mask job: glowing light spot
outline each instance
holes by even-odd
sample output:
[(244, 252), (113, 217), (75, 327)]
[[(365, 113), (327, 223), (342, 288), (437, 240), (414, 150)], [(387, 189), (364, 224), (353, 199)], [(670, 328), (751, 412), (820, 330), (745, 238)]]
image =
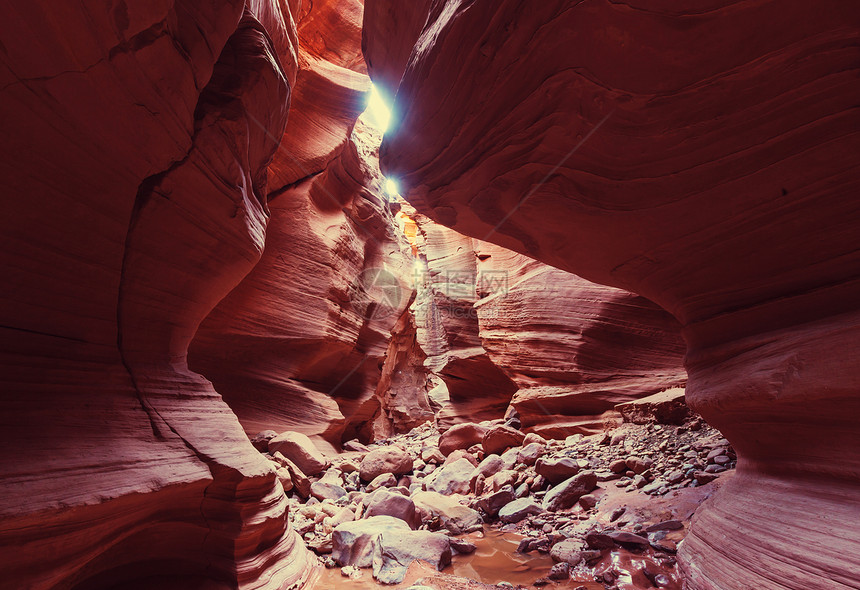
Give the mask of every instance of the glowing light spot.
[(385, 191), (389, 197), (394, 197), (399, 196), (399, 188), (396, 180), (392, 178), (386, 178), (384, 185)]
[(388, 128), (391, 118), (391, 111), (386, 100), (376, 87), (372, 83), (367, 108), (365, 112), (370, 123), (384, 133)]

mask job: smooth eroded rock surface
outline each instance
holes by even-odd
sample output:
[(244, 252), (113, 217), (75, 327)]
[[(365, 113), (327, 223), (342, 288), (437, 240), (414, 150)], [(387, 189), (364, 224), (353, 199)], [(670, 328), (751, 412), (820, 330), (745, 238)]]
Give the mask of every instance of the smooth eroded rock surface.
[[(310, 555), (286, 524), (286, 501), (279, 478), (249, 442), (232, 412), (207, 380), (187, 368), (186, 352), (200, 322), (261, 258), (267, 221), (268, 168), (284, 128), (296, 70), (294, 31), (288, 5), (263, 1), (202, 4), (180, 1), (128, 5), (124, 2), (62, 5), (34, 2), (15, 7), (3, 20), (0, 77), (3, 145), (0, 172), (8, 205), (0, 222), (6, 285), (0, 310), (0, 378), (3, 382), (0, 472), (5, 487), (0, 507), (0, 575), (7, 586), (19, 588), (83, 588), (122, 585), (156, 563), (167, 580), (187, 575), (250, 589), (302, 584), (311, 569)], [(26, 433), (36, 426), (40, 432), (37, 446)]]
[[(691, 588), (712, 590), (747, 583), (777, 588), (848, 587), (860, 576), (857, 514), (824, 527), (818, 515), (843, 513), (846, 499), (860, 492), (860, 462), (845, 450), (860, 447), (858, 395), (860, 374), (852, 361), (860, 341), (860, 256), (854, 236), (860, 231), (859, 180), (854, 154), (860, 149), (856, 39), (860, 26), (857, 7), (835, 0), (819, 3), (765, 1), (642, 4), (547, 2), (527, 5), (521, 0), (449, 2), (433, 11), (412, 52), (394, 106), (403, 116), (382, 145), (382, 171), (400, 178), (403, 195), (423, 214), (466, 235), (488, 240), (595, 281), (639, 293), (675, 315), (682, 327), (687, 346), (687, 403), (726, 435), (738, 451), (741, 476), (703, 507), (679, 555)], [(781, 506), (794, 506), (793, 535), (785, 535), (782, 515), (771, 510), (774, 488), (783, 491)], [(826, 527), (832, 536), (828, 551), (820, 551), (820, 531)], [(722, 542), (738, 538), (761, 549)]]

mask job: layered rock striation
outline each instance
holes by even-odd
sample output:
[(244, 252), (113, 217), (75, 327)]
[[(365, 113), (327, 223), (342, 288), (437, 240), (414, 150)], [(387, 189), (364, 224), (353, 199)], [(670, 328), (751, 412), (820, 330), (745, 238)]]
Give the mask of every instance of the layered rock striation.
[(286, 523), (286, 498), (274, 472), (251, 446), (234, 415), (206, 379), (187, 369), (186, 350), (202, 318), (246, 275), (262, 254), (267, 217), (268, 167), (286, 124), (290, 92), (296, 76), (295, 31), (288, 5), (256, 1), (202, 5), (181, 1), (129, 6), (121, 2), (100, 7), (35, 3), (15, 7), (4, 21), (0, 100), (4, 114), (1, 174), (7, 206), (1, 221), (5, 283), (0, 308), (0, 404), (0, 474), (5, 492), (0, 507), (0, 577), (14, 588), (109, 588), (135, 580), (167, 587), (181, 580), (183, 587), (280, 588), (302, 584), (313, 570), (310, 555)]
[(683, 359), (684, 345), (677, 320), (645, 298), (622, 290), (595, 284), (493, 244), (473, 240), (478, 270), (478, 287), (484, 297), (475, 303), (482, 345), (495, 365), (501, 368), (519, 387), (511, 401), (525, 430), (538, 433), (548, 438), (563, 438), (571, 434), (600, 432), (619, 417), (613, 409), (615, 405), (653, 394), (672, 387), (683, 386), (686, 381)]
[(441, 406), (436, 419), (443, 428), (456, 422), (499, 418), (512, 409), (518, 414), (525, 429), (556, 438), (601, 430), (620, 416), (612, 410), (615, 405), (684, 384), (687, 377), (682, 365), (683, 346), (677, 321), (650, 301), (619, 289), (597, 285), (501, 247), (464, 236), (413, 212), (418, 231), (417, 299), (413, 307), (420, 344), (427, 355), (425, 366), (442, 381), (433, 391), (432, 399)]
[(860, 184), (854, 155), (858, 149), (858, 10), (842, 2), (727, 2), (641, 4), (551, 2), (527, 6), (519, 0), (493, 1), (436, 3), (412, 52), (397, 94), (398, 125), (382, 144), (382, 171), (399, 178), (406, 198), (422, 213), (465, 234), (497, 243), (597, 282), (635, 291), (662, 306), (680, 321), (687, 344), (687, 402), (727, 436), (739, 453), (738, 475), (701, 509), (680, 554), (688, 588), (849, 588), (860, 575), (854, 503), (860, 492), (860, 466), (848, 449), (858, 448), (858, 372), (851, 362), (860, 334), (860, 255), (856, 245), (860, 213), (855, 195)]

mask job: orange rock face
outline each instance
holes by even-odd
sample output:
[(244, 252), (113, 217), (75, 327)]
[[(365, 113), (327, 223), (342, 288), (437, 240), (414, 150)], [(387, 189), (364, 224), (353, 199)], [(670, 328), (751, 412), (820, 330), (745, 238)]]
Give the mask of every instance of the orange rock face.
[(860, 495), (860, 462), (847, 449), (860, 448), (860, 374), (852, 361), (860, 341), (860, 253), (855, 242), (860, 229), (856, 156), (860, 148), (857, 70), (860, 11), (844, 2), (736, 2), (580, 3), (477, 0), (438, 2), (411, 54), (394, 106), (402, 118), (383, 144), (383, 171), (399, 178), (405, 196), (420, 212), (467, 235), (492, 241), (588, 279), (638, 292), (678, 318), (687, 343), (688, 403), (727, 436), (739, 453), (738, 476), (701, 509), (680, 554), (689, 589), (850, 587), (860, 575), (856, 498)]
[(276, 475), (249, 443), (234, 415), (207, 381), (186, 367), (187, 348), (200, 322), (260, 259), (267, 220), (267, 168), (278, 143), (265, 130), (284, 130), (295, 63), (291, 19), (284, 6), (262, 2), (112, 4), (100, 8), (32, 2), (16, 8), (4, 19), (0, 101), (3, 110), (2, 179), (7, 208), (0, 220), (5, 271), (2, 313), (0, 473), (5, 489), (0, 506), (0, 576), (9, 588), (100, 588), (157, 575), (152, 584), (216, 582), (234, 588), (279, 588), (302, 583), (311, 571), (311, 557), (286, 522), (286, 501)]

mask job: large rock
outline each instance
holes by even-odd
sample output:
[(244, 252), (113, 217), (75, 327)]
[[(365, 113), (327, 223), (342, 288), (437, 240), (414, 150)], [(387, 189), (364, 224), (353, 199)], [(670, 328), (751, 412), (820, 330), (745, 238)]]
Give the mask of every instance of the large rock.
[(299, 467), (304, 474), (311, 476), (317, 475), (327, 468), (330, 463), (323, 453), (317, 448), (309, 437), (299, 432), (284, 432), (268, 441), (268, 451), (273, 454), (279, 452)]
[(510, 523), (516, 523), (529, 516), (539, 514), (544, 511), (540, 504), (531, 499), (526, 497), (517, 499), (507, 504), (499, 510), (498, 515), (503, 522)]
[(526, 435), (520, 431), (505, 425), (498, 425), (490, 428), (483, 437), (482, 444), (483, 449), (486, 454), (500, 454), (509, 448), (522, 445)]
[(474, 492), (476, 484), (478, 477), (482, 475), (485, 479), (491, 477), (496, 473), (505, 469), (505, 463), (499, 455), (489, 454), (483, 459), (473, 471), (470, 480), (470, 487)]
[(561, 541), (552, 546), (550, 553), (551, 558), (555, 561), (569, 564), (571, 566), (575, 566), (582, 561), (582, 552), (584, 548), (582, 541), (573, 538), (569, 538)]
[(580, 470), (578, 462), (570, 457), (542, 457), (535, 463), (535, 470), (537, 474), (542, 476), (551, 483), (555, 484), (567, 479), (577, 474)]
[(365, 518), (382, 515), (391, 516), (404, 521), (412, 528), (416, 528), (420, 523), (420, 519), (414, 503), (410, 498), (396, 492), (392, 492), (383, 488), (376, 491), (371, 494), (362, 501), (365, 507), (363, 514)]
[(336, 501), (346, 496), (347, 494), (346, 490), (340, 485), (336, 483), (319, 481), (311, 483), (310, 488), (310, 495), (321, 501), (327, 499)]
[(470, 491), (470, 481), (475, 468), (472, 463), (465, 458), (461, 458), (451, 463), (438, 468), (429, 476), (424, 480), (424, 487), (426, 490), (440, 493), (444, 495), (459, 494), (468, 494)]
[[(860, 213), (855, 199), (860, 183), (856, 159), (859, 121), (855, 39), (860, 29), (855, 5), (836, 0), (709, 3), (694, 14), (679, 0), (664, 2), (656, 13), (619, 3), (527, 3), (522, 0), (451, 2), (433, 8), (401, 80), (394, 109), (403, 115), (382, 144), (382, 171), (399, 179), (403, 195), (426, 215), (467, 235), (489, 240), (588, 279), (637, 292), (672, 313), (682, 325), (687, 348), (687, 403), (732, 441), (743, 469), (701, 508), (678, 555), (690, 590), (751, 586), (772, 588), (849, 587), (860, 577), (860, 514), (852, 505), (860, 493), (860, 457), (848, 449), (860, 448), (860, 367), (852, 362), (860, 345), (860, 251), (851, 237), (860, 234)], [(819, 515), (831, 514), (833, 524), (822, 528)], [(623, 43), (606, 30), (624, 30)]]
[(473, 423), (464, 423), (455, 425), (446, 430), (440, 437), (439, 444), (439, 449), (443, 455), (447, 456), (455, 450), (460, 449), (465, 450), (476, 444), (480, 444), (488, 429), (484, 426)]
[(384, 474), (403, 475), (412, 471), (413, 460), (409, 453), (397, 446), (388, 446), (372, 450), (364, 456), (360, 463), (359, 472), (361, 479), (367, 482), (371, 482), (377, 477)]
[(587, 494), (594, 490), (597, 486), (597, 477), (595, 473), (590, 471), (584, 471), (566, 480), (549, 490), (544, 497), (543, 502), (543, 506), (545, 510), (556, 511), (566, 509), (572, 507), (582, 496)]
[(617, 405), (615, 409), (620, 412), (626, 422), (637, 424), (657, 423), (678, 425), (683, 423), (690, 414), (685, 398), (685, 390), (681, 388), (674, 388), (647, 397)]
[(464, 533), (482, 524), (482, 520), (478, 512), (459, 503), (455, 497), (445, 496), (436, 492), (427, 491), (413, 493), (412, 499), (423, 520), (437, 518), (442, 527), (454, 534)]
[(502, 507), (506, 506), (515, 500), (516, 496), (512, 485), (506, 485), (497, 491), (488, 493), (478, 499), (475, 506), (491, 516), (496, 516)]
[(362, 568), (372, 566), (374, 549), (378, 537), (382, 532), (399, 531), (410, 531), (409, 525), (403, 520), (391, 516), (379, 515), (364, 519), (340, 524), (332, 531), (332, 558), (341, 566), (351, 565)]
[(448, 537), (444, 534), (427, 531), (387, 531), (380, 534), (376, 542), (373, 557), (373, 576), (380, 582), (384, 584), (397, 584), (403, 581), (409, 566), (415, 560), (425, 561), (440, 571), (451, 562), (452, 553)]

